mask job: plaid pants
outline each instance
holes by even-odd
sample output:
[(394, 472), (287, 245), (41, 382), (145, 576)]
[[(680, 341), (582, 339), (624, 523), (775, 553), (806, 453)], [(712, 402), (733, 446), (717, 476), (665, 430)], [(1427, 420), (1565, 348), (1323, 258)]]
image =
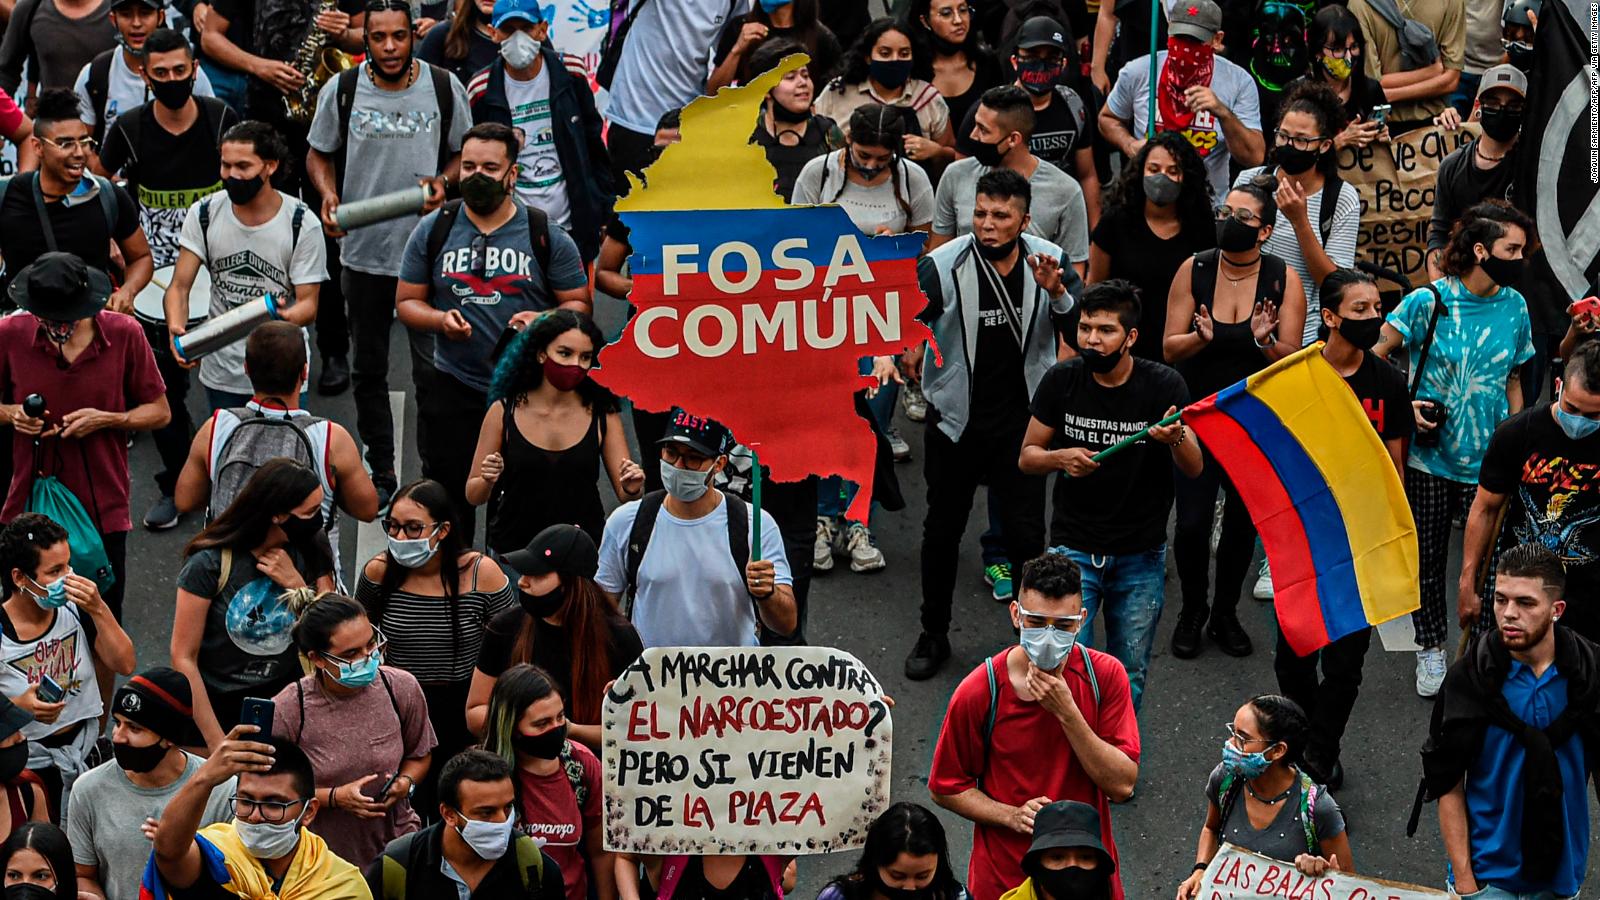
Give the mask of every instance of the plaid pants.
[(1449, 541), (1454, 520), (1469, 509), (1477, 488), (1476, 484), (1457, 482), (1432, 475), (1407, 466), (1405, 470), (1405, 488), (1417, 528), (1419, 547), (1420, 609), (1412, 616), (1417, 644), (1424, 648), (1442, 648), (1446, 640), (1450, 618), (1454, 613), (1454, 604), (1447, 604), (1446, 589), (1457, 581), (1447, 573)]

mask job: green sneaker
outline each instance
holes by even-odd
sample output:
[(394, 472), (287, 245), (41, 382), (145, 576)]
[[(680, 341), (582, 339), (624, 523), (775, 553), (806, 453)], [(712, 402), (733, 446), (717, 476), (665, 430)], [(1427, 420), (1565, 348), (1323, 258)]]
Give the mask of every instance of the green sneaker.
[(984, 569), (984, 576), (986, 583), (992, 587), (992, 595), (995, 600), (1001, 602), (1010, 602), (1013, 598), (1012, 568), (1009, 563), (1001, 563), (988, 566)]

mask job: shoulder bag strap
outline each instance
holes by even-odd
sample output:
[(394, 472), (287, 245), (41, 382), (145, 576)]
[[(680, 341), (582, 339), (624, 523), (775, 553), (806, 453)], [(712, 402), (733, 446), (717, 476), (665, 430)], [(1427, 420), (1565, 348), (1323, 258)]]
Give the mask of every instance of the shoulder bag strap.
[(998, 712), (999, 692), (998, 678), (993, 656), (985, 659), (985, 670), (988, 687), (988, 707), (983, 728), (982, 739), (983, 757), (977, 779), (977, 786), (981, 791), (983, 784), (983, 777), (987, 770), (992, 736), (995, 730)]
[(1433, 294), (1435, 302), (1419, 355), (1417, 366), (1412, 378), (1410, 389), (1410, 399), (1414, 401), (1420, 388), (1423, 372), (1428, 361), (1438, 321), (1441, 315), (1448, 315), (1447, 309), (1437, 288), (1430, 282), (1424, 286)]
[(623, 599), (624, 605), (623, 614), (631, 620), (633, 601), (637, 592), (638, 572), (666, 495), (665, 490), (647, 493), (641, 500), (630, 532), (626, 554), (626, 582)]
[(40, 182), (37, 172), (33, 172), (30, 181), (35, 208), (44, 240), (49, 252), (56, 252), (58, 248), (54, 236)]

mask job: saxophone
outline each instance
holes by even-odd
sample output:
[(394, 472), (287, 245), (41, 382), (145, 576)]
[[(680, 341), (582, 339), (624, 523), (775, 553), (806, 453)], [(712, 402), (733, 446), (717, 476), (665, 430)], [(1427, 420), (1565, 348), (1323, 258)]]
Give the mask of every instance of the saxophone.
[[(300, 88), (284, 96), (285, 109), (289, 120), (298, 124), (309, 124), (314, 115), (318, 94), (329, 78), (355, 65), (354, 58), (335, 47), (327, 47), (328, 33), (316, 26), (314, 18), (310, 23), (304, 40), (296, 52), (292, 65), (304, 79)], [(322, 0), (318, 8), (319, 12), (337, 11), (337, 0)]]

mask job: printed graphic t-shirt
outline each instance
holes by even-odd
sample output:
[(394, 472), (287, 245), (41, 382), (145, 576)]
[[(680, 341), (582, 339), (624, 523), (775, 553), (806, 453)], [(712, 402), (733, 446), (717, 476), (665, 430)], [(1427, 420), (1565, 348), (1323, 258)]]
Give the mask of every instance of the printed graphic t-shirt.
[(505, 80), (506, 98), (511, 110), (512, 124), (522, 142), (516, 188), (519, 199), (545, 211), (553, 223), (570, 228), (570, 208), (565, 181), (554, 140), (550, 94), (550, 75), (547, 66), (541, 66), (537, 75), (530, 81), (519, 81), (507, 74)]
[[(203, 549), (187, 558), (177, 577), (177, 588), (210, 600), (198, 661), (206, 685), (210, 691), (231, 692), (281, 680), (299, 672), (298, 655), (290, 637), (295, 618), (280, 598), (284, 590), (258, 571), (255, 558), (248, 553), (233, 552), (227, 583), (221, 585), (221, 550)], [(307, 585), (328, 572), (313, 569), (297, 549), (286, 545), (285, 552)]]
[(558, 765), (555, 771), (546, 775), (537, 775), (519, 768), (516, 774), (519, 782), (520, 806), (518, 813), (518, 826), (522, 833), (543, 841), (543, 849), (558, 865), (563, 877), (566, 900), (584, 900), (588, 895), (588, 872), (583, 850), (585, 835), (601, 827), (601, 809), (602, 785), (599, 760), (588, 748), (575, 741), (568, 741), (573, 759), (583, 770), (581, 782), (586, 788), (585, 802), (580, 810), (573, 784), (564, 767)]
[[(23, 726), (22, 733), (32, 743), (75, 724), (97, 718), (101, 713), (101, 699), (92, 654), (97, 631), (91, 618), (71, 603), (55, 611), (53, 621), (43, 633), (29, 640), (20, 640), (10, 616), (0, 607), (0, 679), (0, 691), (11, 697), (20, 695), (47, 675), (66, 690), (65, 707), (56, 721), (48, 724), (36, 720)], [(28, 765), (33, 767), (53, 765), (41, 744), (30, 743)]]
[[(138, 201), (140, 216), (156, 269), (175, 264), (183, 225), (190, 205), (221, 189), (219, 137), (240, 120), (232, 110), (219, 102), (201, 102), (198, 120), (184, 133), (175, 135), (159, 125), (149, 104), (132, 110), (108, 129), (100, 160), (108, 171), (121, 172)], [(138, 134), (139, 146), (132, 146), (125, 126), (131, 117), (139, 117)]]

